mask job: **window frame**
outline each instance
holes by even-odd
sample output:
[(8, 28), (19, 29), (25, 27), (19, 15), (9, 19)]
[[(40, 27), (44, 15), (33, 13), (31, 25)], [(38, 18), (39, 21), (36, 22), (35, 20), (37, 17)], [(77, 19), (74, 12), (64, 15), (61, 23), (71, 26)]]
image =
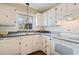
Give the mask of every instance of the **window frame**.
[(24, 29), (26, 28), (22, 29), (19, 29), (19, 26), (18, 15), (22, 15), (27, 16), (27, 15), (27, 14), (22, 12), (18, 12), (17, 16), (18, 26), (19, 31), (29, 31), (33, 29), (33, 16), (32, 15), (28, 15), (30, 17), (32, 17), (32, 29)]

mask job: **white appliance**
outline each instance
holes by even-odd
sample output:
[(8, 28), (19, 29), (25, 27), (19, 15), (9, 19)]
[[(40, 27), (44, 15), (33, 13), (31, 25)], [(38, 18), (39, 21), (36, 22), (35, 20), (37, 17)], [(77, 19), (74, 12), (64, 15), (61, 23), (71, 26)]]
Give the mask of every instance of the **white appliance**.
[(58, 55), (56, 54), (61, 55), (79, 55), (79, 42), (70, 41), (65, 39), (65, 40), (61, 38), (55, 37), (51, 38), (53, 39), (55, 47), (55, 51), (54, 54), (55, 54)]

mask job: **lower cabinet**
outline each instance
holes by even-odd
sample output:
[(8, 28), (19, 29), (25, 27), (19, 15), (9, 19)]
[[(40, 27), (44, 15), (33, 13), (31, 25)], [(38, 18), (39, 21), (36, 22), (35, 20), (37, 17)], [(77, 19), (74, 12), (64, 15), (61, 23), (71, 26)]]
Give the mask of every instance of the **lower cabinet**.
[(32, 36), (21, 36), (20, 45), (20, 54), (24, 55), (27, 54), (32, 53)]
[(27, 36), (13, 37), (4, 38), (0, 38), (0, 55), (19, 55), (17, 54), (26, 55), (40, 50), (47, 54), (48, 55), (50, 55), (51, 50), (50, 47), (51, 49), (50, 40), (50, 36), (42, 35), (27, 35)]
[(41, 42), (39, 38), (41, 37), (38, 35), (32, 35), (33, 37), (33, 52), (37, 51), (41, 49), (40, 44), (41, 46)]
[(3, 55), (9, 55), (18, 54), (19, 52), (19, 42), (16, 37), (12, 37), (10, 38), (3, 38), (3, 40), (0, 40), (0, 54)]
[(51, 50), (50, 48), (51, 52), (51, 55), (54, 55), (55, 49), (54, 37), (53, 39), (51, 36)]
[(4, 55), (8, 54), (7, 51), (7, 44), (6, 46), (7, 42), (3, 39), (5, 38), (1, 38), (0, 43), (0, 55)]
[(41, 38), (41, 50), (48, 55), (50, 55), (50, 36), (42, 35), (41, 36), (40, 40)]
[(48, 55), (50, 55), (50, 36), (44, 36), (46, 37), (45, 42), (45, 53)]

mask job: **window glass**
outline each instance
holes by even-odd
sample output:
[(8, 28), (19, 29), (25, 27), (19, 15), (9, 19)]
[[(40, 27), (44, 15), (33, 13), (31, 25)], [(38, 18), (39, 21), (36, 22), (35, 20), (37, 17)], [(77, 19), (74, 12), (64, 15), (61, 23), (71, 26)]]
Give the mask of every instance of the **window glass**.
[(32, 29), (33, 19), (33, 17), (32, 16), (28, 16), (28, 17), (25, 15), (18, 15), (18, 19), (19, 27), (20, 30), (31, 29)]

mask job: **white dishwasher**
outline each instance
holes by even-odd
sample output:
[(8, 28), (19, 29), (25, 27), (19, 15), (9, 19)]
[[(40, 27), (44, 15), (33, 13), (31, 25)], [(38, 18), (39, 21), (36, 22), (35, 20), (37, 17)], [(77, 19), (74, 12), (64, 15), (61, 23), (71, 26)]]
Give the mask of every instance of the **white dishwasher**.
[(63, 38), (53, 37), (54, 44), (55, 50), (54, 54), (59, 55), (79, 55), (79, 43), (78, 42), (74, 42), (62, 39)]

